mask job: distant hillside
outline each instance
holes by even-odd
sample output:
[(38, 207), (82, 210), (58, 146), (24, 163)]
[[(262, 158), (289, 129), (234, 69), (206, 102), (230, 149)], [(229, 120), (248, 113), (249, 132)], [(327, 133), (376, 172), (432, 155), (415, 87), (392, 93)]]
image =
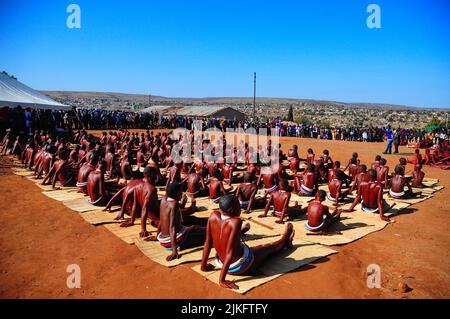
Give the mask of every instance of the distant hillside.
[[(304, 107), (348, 107), (355, 106), (361, 108), (392, 110), (419, 110), (434, 109), (429, 107), (420, 107), (422, 108), (401, 105), (374, 103), (350, 103), (334, 101), (308, 99), (276, 98), (261, 97), (256, 99), (257, 103), (260, 107), (269, 106), (290, 105)], [(118, 104), (139, 104), (144, 106), (149, 104), (149, 96), (142, 94), (133, 94), (109, 92), (88, 92), (66, 91), (40, 91), (43, 93), (57, 100), (61, 101), (78, 100), (76, 101), (89, 100), (95, 100), (106, 104), (110, 103), (112, 107), (116, 108)], [(189, 98), (177, 97), (177, 98), (157, 96), (151, 95), (151, 105), (161, 104), (198, 105), (212, 105), (223, 104), (239, 106), (250, 106), (253, 102), (253, 98), (247, 97), (219, 97)], [(439, 109), (441, 111), (450, 109)]]

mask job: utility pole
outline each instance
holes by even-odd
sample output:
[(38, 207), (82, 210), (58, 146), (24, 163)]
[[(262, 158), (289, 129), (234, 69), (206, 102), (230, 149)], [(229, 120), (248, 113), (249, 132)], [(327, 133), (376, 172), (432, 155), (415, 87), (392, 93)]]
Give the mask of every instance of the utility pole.
[(256, 121), (256, 72), (254, 72), (254, 87), (253, 104), (253, 119), (255, 123)]

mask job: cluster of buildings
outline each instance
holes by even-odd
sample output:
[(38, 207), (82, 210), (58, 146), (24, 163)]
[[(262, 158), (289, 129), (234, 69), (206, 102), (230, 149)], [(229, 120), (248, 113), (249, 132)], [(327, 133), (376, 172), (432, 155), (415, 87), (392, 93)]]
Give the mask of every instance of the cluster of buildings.
[(290, 107), (292, 107), (294, 122), (299, 122), (316, 125), (320, 127), (385, 127), (389, 125), (394, 126), (423, 128), (434, 117), (446, 122), (450, 114), (450, 110), (436, 109), (424, 109), (391, 105), (346, 103), (327, 101), (282, 99), (271, 99), (267, 98), (257, 99), (257, 105), (254, 111), (252, 99), (244, 98), (210, 98), (206, 99), (184, 98), (168, 98), (145, 95), (114, 93), (72, 92), (48, 92), (44, 92), (61, 103), (77, 107), (133, 111), (157, 111), (162, 114), (186, 116), (211, 117), (215, 116), (240, 120), (245, 116), (252, 120), (255, 111), (257, 117), (263, 121), (277, 119), (287, 119)]

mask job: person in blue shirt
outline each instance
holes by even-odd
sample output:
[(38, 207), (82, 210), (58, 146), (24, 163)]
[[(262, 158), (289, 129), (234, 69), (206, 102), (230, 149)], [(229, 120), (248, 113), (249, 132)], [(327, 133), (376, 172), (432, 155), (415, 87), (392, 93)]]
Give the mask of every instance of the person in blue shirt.
[(383, 132), (386, 134), (387, 138), (387, 145), (385, 151), (382, 153), (385, 154), (392, 154), (392, 150), (393, 136), (393, 132), (390, 125), (388, 125), (388, 129), (384, 130)]

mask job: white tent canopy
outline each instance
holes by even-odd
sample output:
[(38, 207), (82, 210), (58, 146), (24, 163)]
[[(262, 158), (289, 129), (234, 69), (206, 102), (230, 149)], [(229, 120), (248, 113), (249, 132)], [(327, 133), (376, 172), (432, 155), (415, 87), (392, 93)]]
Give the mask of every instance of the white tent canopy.
[(46, 109), (69, 109), (69, 106), (56, 102), (49, 97), (36, 91), (29, 87), (5, 74), (0, 73), (0, 107), (15, 107), (19, 106)]

